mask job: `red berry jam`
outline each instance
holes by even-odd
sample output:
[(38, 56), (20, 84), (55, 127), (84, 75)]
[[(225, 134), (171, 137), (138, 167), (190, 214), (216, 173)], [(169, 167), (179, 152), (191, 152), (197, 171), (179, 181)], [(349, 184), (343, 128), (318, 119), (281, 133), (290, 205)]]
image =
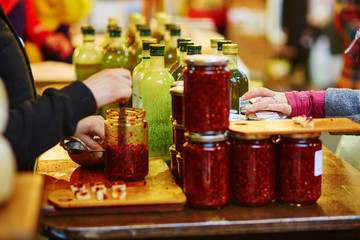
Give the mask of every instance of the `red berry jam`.
[(170, 93), (172, 98), (172, 115), (173, 119), (177, 121), (177, 123), (182, 124), (183, 122), (183, 103), (184, 91), (184, 87), (182, 86), (178, 86), (170, 89)]
[(177, 178), (178, 176), (178, 165), (177, 161), (176, 156), (178, 153), (176, 150), (174, 145), (169, 148), (169, 152), (171, 157), (171, 161), (170, 165), (171, 167), (171, 171), (174, 177)]
[(291, 135), (283, 135), (279, 144), (279, 151), (277, 163), (276, 193), (278, 200), (279, 200), (285, 203), (297, 205), (315, 203), (321, 194), (322, 157), (322, 144), (318, 137), (320, 134), (295, 134)]
[(268, 204), (275, 200), (275, 146), (274, 144), (268, 135), (243, 135), (238, 133), (232, 132), (231, 137), (230, 157), (231, 165), (231, 191), (232, 201), (238, 204), (250, 206), (256, 206)]
[(224, 57), (212, 55), (192, 55), (186, 59), (187, 69), (184, 73), (184, 124), (187, 131), (196, 133), (211, 132), (222, 132), (228, 130), (229, 120), (230, 94), (230, 72), (226, 65), (228, 60)]
[(186, 140), (183, 151), (184, 165), (184, 191), (187, 197), (188, 202), (191, 207), (209, 209), (218, 208), (227, 205), (230, 200), (230, 175), (229, 144), (226, 142), (224, 134), (209, 135), (205, 135), (190, 133), (185, 133)]
[(182, 154), (183, 150), (183, 144), (185, 143), (185, 139), (184, 135), (186, 131), (186, 130), (184, 126), (185, 125), (179, 124), (176, 122), (174, 122), (175, 134), (175, 147), (176, 151)]
[(180, 155), (182, 154), (177, 154), (176, 159), (177, 159), (178, 169), (178, 181), (177, 181), (179, 186), (182, 187), (183, 187), (183, 181), (184, 165), (184, 160), (182, 156)]
[(107, 118), (105, 122), (106, 151), (105, 170), (107, 177), (111, 180), (138, 181), (143, 180), (148, 173), (149, 166), (148, 149), (148, 127), (147, 122), (145, 119), (145, 109), (126, 108), (126, 123), (124, 128), (119, 128), (119, 109), (109, 109), (107, 112)]

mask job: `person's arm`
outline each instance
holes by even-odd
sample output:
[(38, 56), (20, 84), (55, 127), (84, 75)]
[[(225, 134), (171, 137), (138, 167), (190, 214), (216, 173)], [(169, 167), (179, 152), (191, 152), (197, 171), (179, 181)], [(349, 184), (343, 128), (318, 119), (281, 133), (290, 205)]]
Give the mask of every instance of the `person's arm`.
[(329, 118), (332, 117), (345, 117), (360, 123), (360, 90), (345, 89), (329, 88), (326, 93), (325, 100), (325, 117)]
[(285, 95), (290, 105), (292, 110), (289, 116), (290, 118), (296, 116), (305, 115), (309, 117), (320, 118), (324, 118), (324, 107), (325, 95), (326, 91), (316, 91), (313, 90), (309, 91), (300, 91), (302, 92), (295, 91), (289, 92), (285, 92)]

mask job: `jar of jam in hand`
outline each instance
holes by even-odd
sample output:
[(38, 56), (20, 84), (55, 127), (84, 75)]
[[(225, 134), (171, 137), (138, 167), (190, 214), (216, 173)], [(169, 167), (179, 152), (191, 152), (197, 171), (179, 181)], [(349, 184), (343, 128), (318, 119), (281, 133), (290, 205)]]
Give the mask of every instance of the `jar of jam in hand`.
[(191, 207), (209, 209), (218, 208), (227, 205), (230, 200), (230, 171), (229, 148), (229, 144), (226, 142), (225, 135), (220, 133), (212, 135), (205, 135), (185, 132), (186, 142), (183, 149), (184, 167), (183, 171), (184, 187), (184, 191), (187, 197), (188, 202)]
[(226, 57), (211, 55), (193, 55), (186, 58), (187, 69), (184, 73), (184, 124), (186, 129), (190, 132), (200, 133), (209, 132), (223, 132), (227, 130), (229, 125), (230, 89), (230, 72), (226, 65), (228, 61)]
[(231, 132), (230, 140), (231, 144), (230, 150), (231, 174), (231, 191), (232, 201), (238, 204), (250, 206), (257, 206), (269, 204), (275, 200), (275, 146), (269, 135), (245, 135), (235, 132)]
[(149, 166), (148, 149), (148, 125), (145, 119), (145, 110), (134, 108), (126, 108), (125, 117), (126, 122), (124, 131), (120, 131), (119, 124), (119, 108), (112, 108), (107, 111), (107, 118), (105, 122), (106, 151), (105, 170), (107, 177), (111, 180), (138, 181), (143, 180), (148, 173)]
[(318, 133), (313, 133), (309, 134), (299, 134), (283, 135), (279, 143), (279, 153), (277, 162), (276, 183), (276, 194), (279, 201), (292, 205), (298, 205), (315, 203), (321, 194), (322, 156), (322, 144)]

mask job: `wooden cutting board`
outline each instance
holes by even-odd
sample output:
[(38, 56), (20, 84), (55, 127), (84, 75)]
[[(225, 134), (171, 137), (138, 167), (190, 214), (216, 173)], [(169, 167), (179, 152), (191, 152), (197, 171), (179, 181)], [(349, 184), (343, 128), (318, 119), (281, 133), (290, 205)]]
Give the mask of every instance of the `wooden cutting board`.
[[(48, 197), (48, 200), (58, 208), (84, 208), (122, 206), (161, 206), (161, 211), (167, 208), (163, 206), (169, 205), (171, 210), (181, 210), (186, 202), (186, 197), (183, 191), (176, 183), (165, 161), (161, 158), (150, 158), (149, 165), (149, 172), (144, 181), (130, 182), (126, 182), (126, 197), (123, 199), (113, 199), (111, 196), (111, 189), (110, 187), (113, 183), (107, 180), (104, 171), (98, 171), (88, 170), (80, 167), (73, 172), (71, 176), (70, 183), (81, 182), (85, 184), (86, 188), (91, 194), (91, 199), (87, 200), (80, 200), (76, 198), (75, 194), (71, 191), (70, 187), (63, 189), (58, 189), (51, 192)], [(90, 182), (98, 182), (101, 181), (106, 185), (108, 199), (102, 200), (97, 200), (95, 193), (91, 192), (89, 185)], [(137, 208), (137, 211), (141, 211), (141, 208)]]
[(309, 133), (322, 132), (330, 132), (334, 133), (339, 132), (360, 132), (360, 124), (353, 121), (347, 118), (321, 118), (317, 119), (313, 119), (314, 123), (314, 127), (303, 127), (299, 124), (295, 124), (291, 119), (280, 120), (266, 121), (249, 121), (243, 120), (241, 121), (231, 122), (229, 128), (230, 130), (248, 135), (255, 134), (266, 134), (270, 135), (281, 134)]

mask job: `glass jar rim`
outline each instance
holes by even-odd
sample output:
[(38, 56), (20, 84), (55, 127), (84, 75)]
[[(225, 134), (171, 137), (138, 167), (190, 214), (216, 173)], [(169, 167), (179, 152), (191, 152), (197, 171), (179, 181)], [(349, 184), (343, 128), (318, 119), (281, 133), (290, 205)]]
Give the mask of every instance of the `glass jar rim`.
[(194, 142), (218, 142), (226, 140), (226, 133), (220, 132), (215, 132), (201, 133), (185, 132), (184, 137), (185, 135), (185, 139)]
[(179, 96), (183, 96), (184, 94), (184, 87), (183, 85), (181, 86), (177, 86), (170, 88), (169, 92), (170, 92), (171, 95)]
[(229, 61), (227, 57), (214, 55), (210, 54), (204, 54), (200, 55), (191, 55), (186, 57), (185, 62), (190, 65), (199, 66), (203, 66), (222, 65), (226, 65), (228, 61)]
[(296, 139), (300, 139), (315, 138), (320, 136), (320, 133), (314, 132), (310, 133), (304, 133), (288, 134), (282, 135), (283, 137), (288, 138)]
[[(137, 108), (126, 108), (125, 110), (126, 122), (132, 122), (142, 120), (146, 117), (145, 116), (146, 112), (145, 109)], [(107, 119), (115, 121), (118, 121), (119, 115), (119, 108), (110, 108), (112, 109), (108, 109), (106, 115), (107, 113)]]
[(230, 137), (235, 139), (248, 140), (259, 140), (270, 139), (270, 135), (264, 134), (249, 134), (249, 135), (236, 132), (231, 131), (230, 133)]

